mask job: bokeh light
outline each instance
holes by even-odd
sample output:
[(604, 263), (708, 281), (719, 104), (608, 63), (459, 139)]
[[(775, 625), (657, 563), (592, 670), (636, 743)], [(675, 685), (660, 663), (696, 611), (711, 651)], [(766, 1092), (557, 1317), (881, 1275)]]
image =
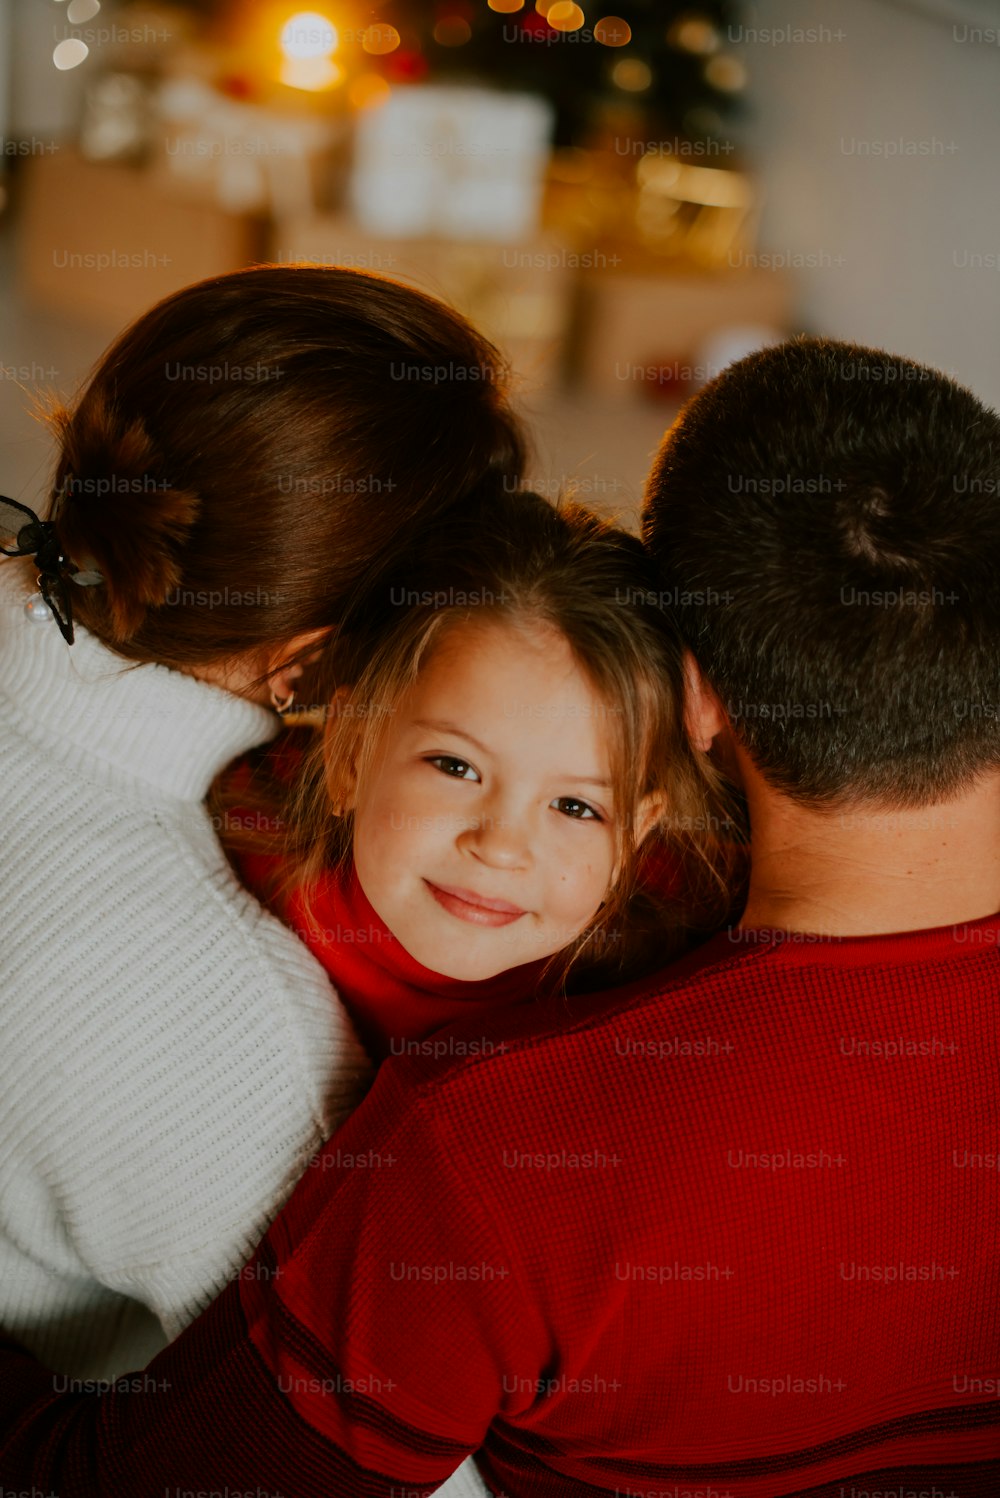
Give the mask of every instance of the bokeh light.
[(576, 31), (584, 25), (585, 15), (581, 7), (572, 0), (558, 0), (549, 7), (546, 19), (555, 30), (566, 33)]
[(348, 101), (356, 110), (365, 110), (379, 107), (387, 101), (391, 93), (391, 85), (378, 73), (364, 73), (352, 80), (347, 92)]
[(710, 55), (719, 48), (719, 36), (715, 27), (707, 17), (697, 13), (690, 13), (678, 17), (668, 29), (666, 38), (669, 45), (678, 50), (704, 56)]
[(747, 69), (740, 59), (727, 55), (719, 55), (709, 59), (704, 68), (704, 76), (713, 87), (724, 92), (738, 92), (746, 86), (748, 79)]
[(331, 60), (339, 45), (339, 35), (333, 23), (320, 12), (297, 12), (286, 23), (281, 33), (279, 42), (283, 57), (280, 75), (281, 81), (291, 87), (307, 91), (319, 91), (327, 89), (339, 82), (343, 75), (339, 66)]
[(594, 34), (598, 42), (608, 47), (620, 47), (628, 44), (632, 36), (631, 28), (625, 20), (617, 16), (607, 16), (598, 21), (594, 29)]
[(79, 38), (69, 38), (60, 42), (55, 46), (52, 59), (56, 68), (61, 71), (68, 71), (80, 65), (89, 54), (89, 46)]
[(70, 23), (75, 25), (85, 23), (97, 15), (101, 8), (100, 0), (71, 0), (67, 10), (67, 18)]
[(384, 55), (393, 52), (400, 46), (401, 40), (400, 33), (392, 26), (385, 23), (375, 23), (367, 28), (362, 39), (363, 50), (371, 55)]
[(463, 17), (455, 15), (449, 15), (440, 19), (436, 24), (432, 33), (434, 41), (443, 46), (450, 47), (456, 47), (464, 45), (471, 39), (472, 31), (468, 21)]
[(636, 57), (623, 57), (616, 62), (611, 73), (612, 80), (616, 86), (627, 92), (639, 93), (645, 91), (651, 86), (653, 79), (652, 69), (643, 59)]
[(292, 16), (287, 22), (281, 33), (280, 42), (281, 49), (286, 58), (296, 60), (306, 60), (331, 56), (338, 49), (339, 37), (336, 29), (328, 18), (317, 12), (299, 12)]

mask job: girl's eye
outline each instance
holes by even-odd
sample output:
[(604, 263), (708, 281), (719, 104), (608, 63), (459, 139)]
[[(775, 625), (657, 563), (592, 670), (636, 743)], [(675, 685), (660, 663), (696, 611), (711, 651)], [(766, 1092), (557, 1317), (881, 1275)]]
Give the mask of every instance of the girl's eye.
[(454, 778), (478, 781), (480, 777), (474, 767), (467, 762), (455, 757), (443, 755), (431, 757), (426, 761), (436, 767), (443, 773)]
[(603, 820), (593, 807), (581, 800), (571, 797), (562, 797), (557, 799), (550, 804), (569, 818), (580, 820)]

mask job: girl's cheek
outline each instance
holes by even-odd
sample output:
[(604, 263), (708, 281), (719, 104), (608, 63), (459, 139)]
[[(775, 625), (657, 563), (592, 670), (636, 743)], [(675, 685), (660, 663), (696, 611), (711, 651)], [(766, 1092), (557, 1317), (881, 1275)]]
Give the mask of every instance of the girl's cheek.
[(440, 803), (448, 804), (448, 791), (455, 791), (443, 775), (422, 765), (407, 770), (395, 778), (392, 787), (393, 800), (395, 804), (408, 807), (434, 808)]
[(610, 850), (605, 850), (582, 859), (579, 849), (570, 849), (562, 862), (557, 891), (562, 900), (578, 909), (586, 908), (588, 920), (593, 915), (607, 896), (611, 883), (613, 871), (613, 860)]

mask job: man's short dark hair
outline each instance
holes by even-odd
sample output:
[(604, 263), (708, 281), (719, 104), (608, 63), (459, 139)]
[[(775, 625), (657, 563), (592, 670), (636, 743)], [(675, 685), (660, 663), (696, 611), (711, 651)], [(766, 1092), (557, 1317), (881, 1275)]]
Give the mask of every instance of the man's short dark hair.
[(945, 799), (1000, 763), (1000, 417), (944, 374), (882, 351), (828, 340), (800, 339), (753, 354), (730, 367), (691, 400), (663, 441), (647, 486), (642, 528), (684, 635), (702, 669), (727, 707), (736, 734), (770, 784), (805, 803), (867, 802), (910, 807)]

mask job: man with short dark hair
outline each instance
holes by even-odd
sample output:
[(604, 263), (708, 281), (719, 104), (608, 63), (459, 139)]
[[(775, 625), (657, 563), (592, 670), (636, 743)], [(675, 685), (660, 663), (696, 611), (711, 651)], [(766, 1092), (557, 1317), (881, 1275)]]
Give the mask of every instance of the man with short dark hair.
[(873, 350), (827, 341), (805, 339), (756, 353), (734, 365), (689, 404), (662, 444), (647, 485), (643, 536), (664, 577), (665, 595), (703, 671), (724, 703), (736, 743), (769, 781), (798, 805), (917, 807), (963, 794), (977, 775), (1000, 768), (1000, 419), (968, 392), (929, 368)]
[[(239, 1282), (150, 1367), (138, 1392), (53, 1392), (51, 1378), (13, 1348), (0, 1355), (0, 1469), (14, 1486), (59, 1481), (62, 1494), (158, 1494), (179, 1486), (308, 1495), (428, 1493), (472, 1451), (491, 1491), (521, 1498), (867, 1496), (877, 1490), (987, 1498), (1000, 1478), (998, 999), (1000, 995), (1000, 418), (939, 374), (877, 351), (806, 339), (750, 356), (696, 396), (665, 440), (649, 483), (643, 529), (690, 647), (690, 734), (738, 770), (751, 812), (753, 865), (743, 919), (665, 971), (617, 992), (531, 1005), (490, 1022), (497, 1045), (473, 1057), (390, 1059), (365, 1103), (325, 1150)], [(393, 1164), (361, 1171), (345, 1161), (366, 1157)]]

